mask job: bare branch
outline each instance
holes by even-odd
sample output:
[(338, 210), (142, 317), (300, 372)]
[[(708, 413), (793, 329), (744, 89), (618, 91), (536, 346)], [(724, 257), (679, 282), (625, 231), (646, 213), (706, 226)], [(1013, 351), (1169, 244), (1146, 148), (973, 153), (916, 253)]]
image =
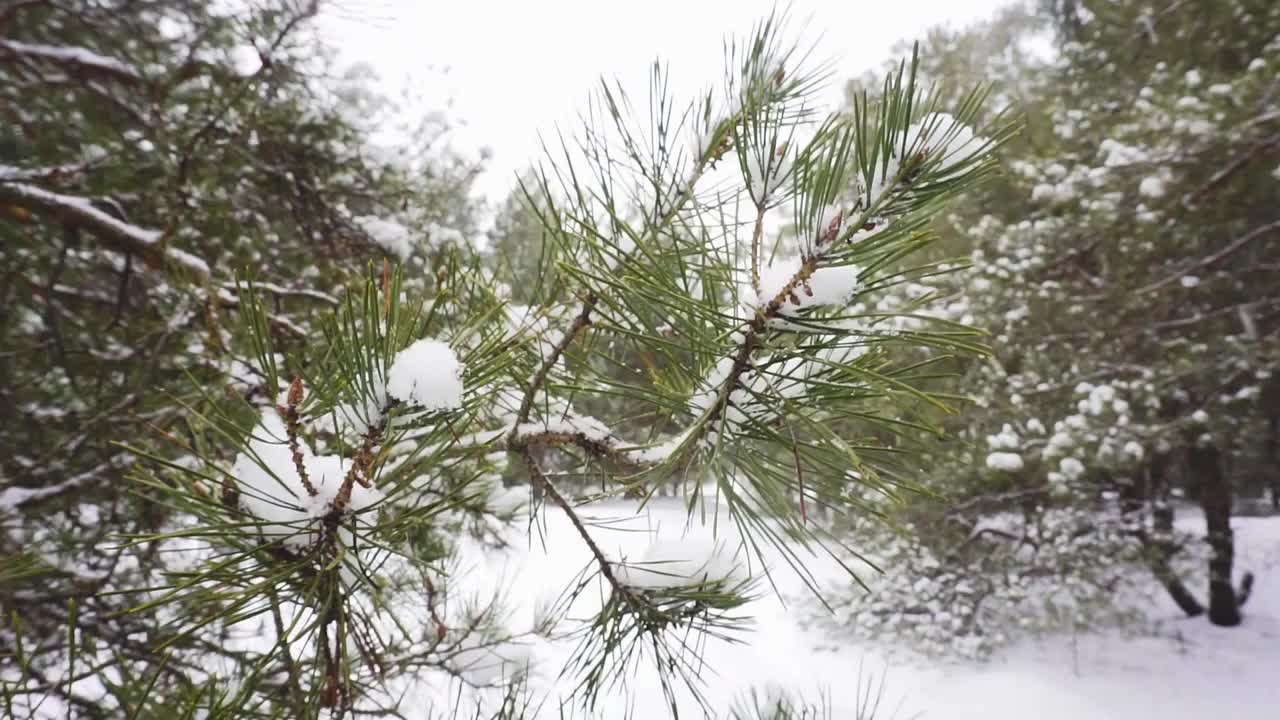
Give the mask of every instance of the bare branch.
[(1136, 294), (1144, 294), (1153, 292), (1162, 288), (1197, 270), (1212, 268), (1257, 239), (1264, 237), (1280, 230), (1280, 219), (1256, 228), (1235, 240), (1217, 252), (1201, 259), (1182, 270), (1137, 290)]

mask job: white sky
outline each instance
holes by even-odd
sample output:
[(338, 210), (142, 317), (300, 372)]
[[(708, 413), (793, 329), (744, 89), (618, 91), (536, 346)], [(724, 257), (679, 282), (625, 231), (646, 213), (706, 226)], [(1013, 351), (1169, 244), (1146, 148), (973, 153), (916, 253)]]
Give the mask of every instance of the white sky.
[[(364, 61), (375, 67), (390, 95), (406, 90), (424, 97), (424, 110), (448, 110), (458, 126), (452, 143), (472, 154), (487, 146), (494, 153), (477, 185), (477, 192), (497, 201), (514, 185), (514, 175), (539, 154), (538, 133), (551, 134), (557, 124), (569, 126), (601, 75), (619, 79), (636, 95), (644, 97), (650, 64), (656, 57), (669, 63), (675, 91), (682, 101), (721, 76), (723, 37), (744, 35), (778, 3), (772, 0), (461, 0), (340, 0), (323, 18), (323, 31), (348, 61)], [(964, 24), (989, 15), (1010, 0), (793, 0), (789, 16), (801, 39), (816, 44), (815, 59), (834, 61), (837, 72), (829, 96), (832, 103), (838, 101), (843, 80), (884, 62), (896, 40), (916, 37), (937, 24)]]

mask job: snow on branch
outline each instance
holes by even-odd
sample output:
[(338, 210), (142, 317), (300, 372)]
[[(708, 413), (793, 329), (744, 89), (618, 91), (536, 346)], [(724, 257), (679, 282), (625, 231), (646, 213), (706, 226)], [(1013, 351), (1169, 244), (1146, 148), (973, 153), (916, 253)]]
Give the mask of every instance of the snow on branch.
[(81, 47), (40, 45), (0, 39), (0, 58), (14, 58), (42, 62), (57, 65), (70, 74), (108, 79), (128, 84), (139, 83), (144, 79), (135, 69), (120, 61)]
[(381, 247), (388, 253), (398, 258), (403, 262), (411, 255), (414, 243), (411, 233), (406, 227), (393, 220), (389, 220), (374, 216), (358, 216), (353, 219), (357, 226), (376, 244)]
[(187, 276), (199, 282), (207, 281), (211, 274), (208, 264), (196, 256), (176, 248), (167, 247), (162, 232), (143, 228), (120, 220), (94, 206), (89, 200), (81, 197), (55, 193), (27, 184), (0, 181), (0, 201), (26, 208), (55, 217), (63, 223), (82, 226), (94, 233), (106, 244), (117, 251), (137, 255), (152, 267)]
[[(292, 288), (274, 283), (258, 281), (253, 281), (252, 286), (254, 290), (278, 297), (295, 297), (313, 300), (335, 307), (340, 304), (338, 298), (328, 293), (316, 290), (304, 288)], [(220, 286), (228, 292), (237, 290), (237, 282), (223, 282)]]
[(438, 340), (427, 338), (416, 341), (397, 355), (388, 373), (386, 391), (389, 396), (400, 401), (420, 406), (428, 410), (447, 410), (461, 407), (464, 389), (462, 378), (463, 368), (452, 348)]
[(35, 180), (42, 180), (57, 179), (77, 175), (84, 171), (86, 164), (66, 164), (46, 167), (32, 168), (26, 168), (4, 165), (0, 165), (0, 182), (27, 182)]
[(656, 464), (639, 455), (629, 454), (630, 444), (616, 436), (603, 422), (596, 418), (569, 411), (557, 419), (522, 423), (514, 427), (513, 431), (504, 431), (509, 448), (536, 445), (562, 447), (574, 446), (597, 459), (608, 460), (618, 465), (637, 469), (647, 465)]
[(323, 540), (325, 518), (335, 513), (359, 512), (381, 500), (382, 495), (363, 474), (358, 462), (349, 461), (337, 455), (316, 455), (289, 426), (289, 419), (272, 410), (266, 410), (250, 436), (246, 450), (238, 455), (233, 468), (242, 508), (261, 521), (259, 529), (264, 538), (281, 540), (294, 548), (308, 548)]
[(126, 467), (135, 459), (131, 453), (119, 453), (100, 466), (73, 476), (55, 484), (36, 488), (10, 487), (0, 490), (0, 514), (59, 497), (106, 479), (110, 472)]

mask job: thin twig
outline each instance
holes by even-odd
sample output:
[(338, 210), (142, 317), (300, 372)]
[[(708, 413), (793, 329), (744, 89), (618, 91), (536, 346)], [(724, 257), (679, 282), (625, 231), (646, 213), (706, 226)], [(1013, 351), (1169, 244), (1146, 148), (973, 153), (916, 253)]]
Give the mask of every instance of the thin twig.
[[(523, 399), (517, 415), (516, 427), (528, 421), (537, 393), (543, 386), (551, 370), (580, 332), (591, 324), (590, 316), (598, 300), (595, 294), (590, 294), (584, 299), (582, 307), (569, 329), (552, 350), (531, 380)], [(517, 428), (513, 427), (513, 436)]]
[(1201, 259), (1181, 270), (1162, 279), (1137, 290), (1135, 294), (1146, 294), (1160, 289), (1197, 270), (1212, 268), (1252, 242), (1280, 230), (1280, 219), (1261, 226), (1238, 238), (1217, 252)]
[(631, 597), (628, 589), (617, 577), (613, 570), (613, 565), (597, 544), (569, 501), (561, 494), (539, 466), (529, 448), (521, 448), (520, 453), (529, 471), (533, 484), (564, 512), (594, 557), (602, 575), (614, 590), (627, 597)]
[(760, 277), (760, 263), (761, 245), (763, 238), (766, 208), (763, 201), (757, 206), (757, 211), (751, 245), (751, 281), (753, 290), (758, 298), (761, 292)]

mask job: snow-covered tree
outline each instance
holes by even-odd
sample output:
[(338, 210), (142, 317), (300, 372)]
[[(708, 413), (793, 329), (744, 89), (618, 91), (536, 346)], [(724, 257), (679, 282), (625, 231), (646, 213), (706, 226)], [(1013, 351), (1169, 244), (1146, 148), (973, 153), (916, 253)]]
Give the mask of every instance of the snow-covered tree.
[[(167, 436), (176, 442), (158, 450), (168, 462), (190, 462), (187, 407), (207, 393), (253, 396), (263, 388), (259, 370), (245, 363), (238, 277), (254, 277), (262, 324), (278, 348), (305, 348), (340, 299), (343, 284), (389, 256), (425, 278), (448, 261), (433, 262), (431, 225), (467, 229), (472, 211), (465, 194), (472, 168), (447, 154), (418, 155), (416, 145), (392, 154), (369, 143), (366, 134), (389, 107), (360, 88), (369, 78), (336, 71), (311, 32), (312, 2), (87, 1), (0, 3), (0, 328), (0, 443), (6, 450), (0, 464), (0, 714), (101, 717), (135, 713), (152, 668), (164, 675), (156, 685), (195, 693), (197, 678), (184, 679), (199, 648), (213, 658), (238, 658), (213, 635), (185, 638), (172, 634), (154, 613), (129, 614), (139, 596), (121, 591), (149, 587), (177, 566), (157, 544), (131, 549), (120, 544), (173, 525), (173, 513), (127, 480), (140, 458), (124, 446)], [(157, 662), (172, 646), (175, 665)], [(82, 650), (91, 663), (67, 662)]]
[[(972, 396), (976, 405), (953, 430), (951, 448), (929, 450), (930, 487), (948, 502), (916, 502), (903, 519), (912, 530), (886, 561), (899, 571), (892, 588), (851, 606), (849, 622), (891, 629), (906, 623), (946, 644), (959, 633), (974, 647), (987, 647), (1028, 626), (1090, 624), (1120, 611), (1132, 573), (1124, 561), (1149, 568), (1181, 609), (1221, 625), (1236, 625), (1251, 582), (1248, 574), (1233, 582), (1232, 488), (1270, 486), (1275, 496), (1280, 302), (1276, 166), (1280, 13), (1273, 2), (1157, 2), (1065, 2), (1052, 5), (1057, 41), (1038, 74), (990, 72), (1013, 89), (992, 92), (1029, 116), (1026, 134), (1003, 155), (1004, 177), (948, 216), (945, 246), (968, 254), (973, 271), (934, 283), (933, 290), (955, 296), (954, 318), (990, 330), (993, 361), (972, 364), (957, 390)], [(1181, 495), (1199, 500), (1206, 522), (1208, 594), (1202, 597), (1184, 577), (1194, 544), (1174, 533), (1172, 503)], [(932, 567), (936, 582), (921, 584), (918, 569)], [(940, 630), (939, 616), (957, 623), (955, 634)], [(1004, 67), (1005, 51), (989, 55), (991, 66)]]

